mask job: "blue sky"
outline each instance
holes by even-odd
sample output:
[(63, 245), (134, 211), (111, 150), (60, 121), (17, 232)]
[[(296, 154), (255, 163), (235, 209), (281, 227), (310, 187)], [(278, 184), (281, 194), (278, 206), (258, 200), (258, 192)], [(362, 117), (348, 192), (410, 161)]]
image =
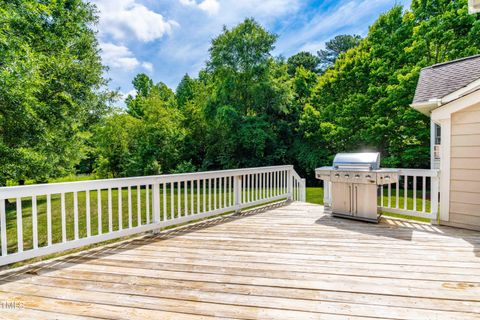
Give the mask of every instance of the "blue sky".
[(302, 50), (314, 53), (323, 47), (326, 41), (339, 34), (359, 34), (364, 36), (378, 15), (386, 11), (397, 3), (409, 7), (410, 0), (303, 0), (118, 0), (91, 0), (98, 6), (100, 19), (98, 33), (103, 63), (110, 68), (107, 75), (111, 80), (110, 85), (111, 89), (118, 89), (123, 93), (133, 93), (131, 81), (136, 74), (142, 72), (147, 74), (156, 82), (162, 81), (174, 89), (185, 73), (195, 76), (204, 65), (207, 58), (211, 39), (221, 33), (223, 26), (232, 27), (247, 17), (253, 17), (270, 31), (280, 35), (273, 54), (288, 57)]

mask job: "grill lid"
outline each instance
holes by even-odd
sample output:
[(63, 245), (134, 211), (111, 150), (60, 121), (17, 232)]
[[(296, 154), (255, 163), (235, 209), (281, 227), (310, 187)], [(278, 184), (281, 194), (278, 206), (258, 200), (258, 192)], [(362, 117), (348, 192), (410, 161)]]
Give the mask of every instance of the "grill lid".
[(357, 169), (378, 170), (380, 167), (380, 153), (376, 152), (370, 153), (338, 153), (335, 157), (333, 163), (334, 169)]

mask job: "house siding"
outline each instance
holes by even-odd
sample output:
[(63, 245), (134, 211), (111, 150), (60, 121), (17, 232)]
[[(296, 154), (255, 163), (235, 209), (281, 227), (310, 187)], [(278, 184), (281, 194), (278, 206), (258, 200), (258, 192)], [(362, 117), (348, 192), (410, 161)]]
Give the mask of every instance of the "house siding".
[(480, 230), (480, 103), (452, 114), (451, 119), (451, 137), (450, 188), (450, 205), (449, 220), (446, 224), (471, 229)]

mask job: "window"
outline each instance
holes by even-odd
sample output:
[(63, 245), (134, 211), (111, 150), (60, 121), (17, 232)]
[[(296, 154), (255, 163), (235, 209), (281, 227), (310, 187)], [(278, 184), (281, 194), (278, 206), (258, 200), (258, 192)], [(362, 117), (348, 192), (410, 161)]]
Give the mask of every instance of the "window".
[(441, 129), (440, 125), (436, 124), (435, 125), (435, 137), (434, 141), (435, 145), (440, 145), (441, 143)]

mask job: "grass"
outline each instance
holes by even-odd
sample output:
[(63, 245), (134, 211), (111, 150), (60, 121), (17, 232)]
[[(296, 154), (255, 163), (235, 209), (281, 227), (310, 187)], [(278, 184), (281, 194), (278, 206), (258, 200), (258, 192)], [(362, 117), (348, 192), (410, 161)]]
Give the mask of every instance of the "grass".
[[(323, 194), (324, 192), (322, 187), (307, 187), (306, 194), (306, 201), (310, 203), (320, 204), (323, 205)], [(429, 219), (407, 215), (388, 212), (383, 212), (383, 215), (388, 216), (401, 218), (408, 219), (425, 222), (429, 222)], [(407, 208), (412, 211), (414, 207), (413, 190), (408, 190), (407, 195)], [(422, 194), (418, 190), (416, 200), (416, 206), (417, 210), (422, 210)], [(399, 189), (399, 208), (402, 209), (404, 208), (404, 203), (405, 199), (403, 190)], [(391, 207), (396, 207), (396, 192), (395, 187), (392, 187), (391, 192)], [(383, 200), (384, 206), (388, 206), (388, 194), (387, 187), (384, 187), (384, 193)], [(427, 196), (425, 203), (426, 212), (430, 212), (430, 201)], [(378, 200), (379, 206), (381, 203), (381, 198), (379, 195)]]

